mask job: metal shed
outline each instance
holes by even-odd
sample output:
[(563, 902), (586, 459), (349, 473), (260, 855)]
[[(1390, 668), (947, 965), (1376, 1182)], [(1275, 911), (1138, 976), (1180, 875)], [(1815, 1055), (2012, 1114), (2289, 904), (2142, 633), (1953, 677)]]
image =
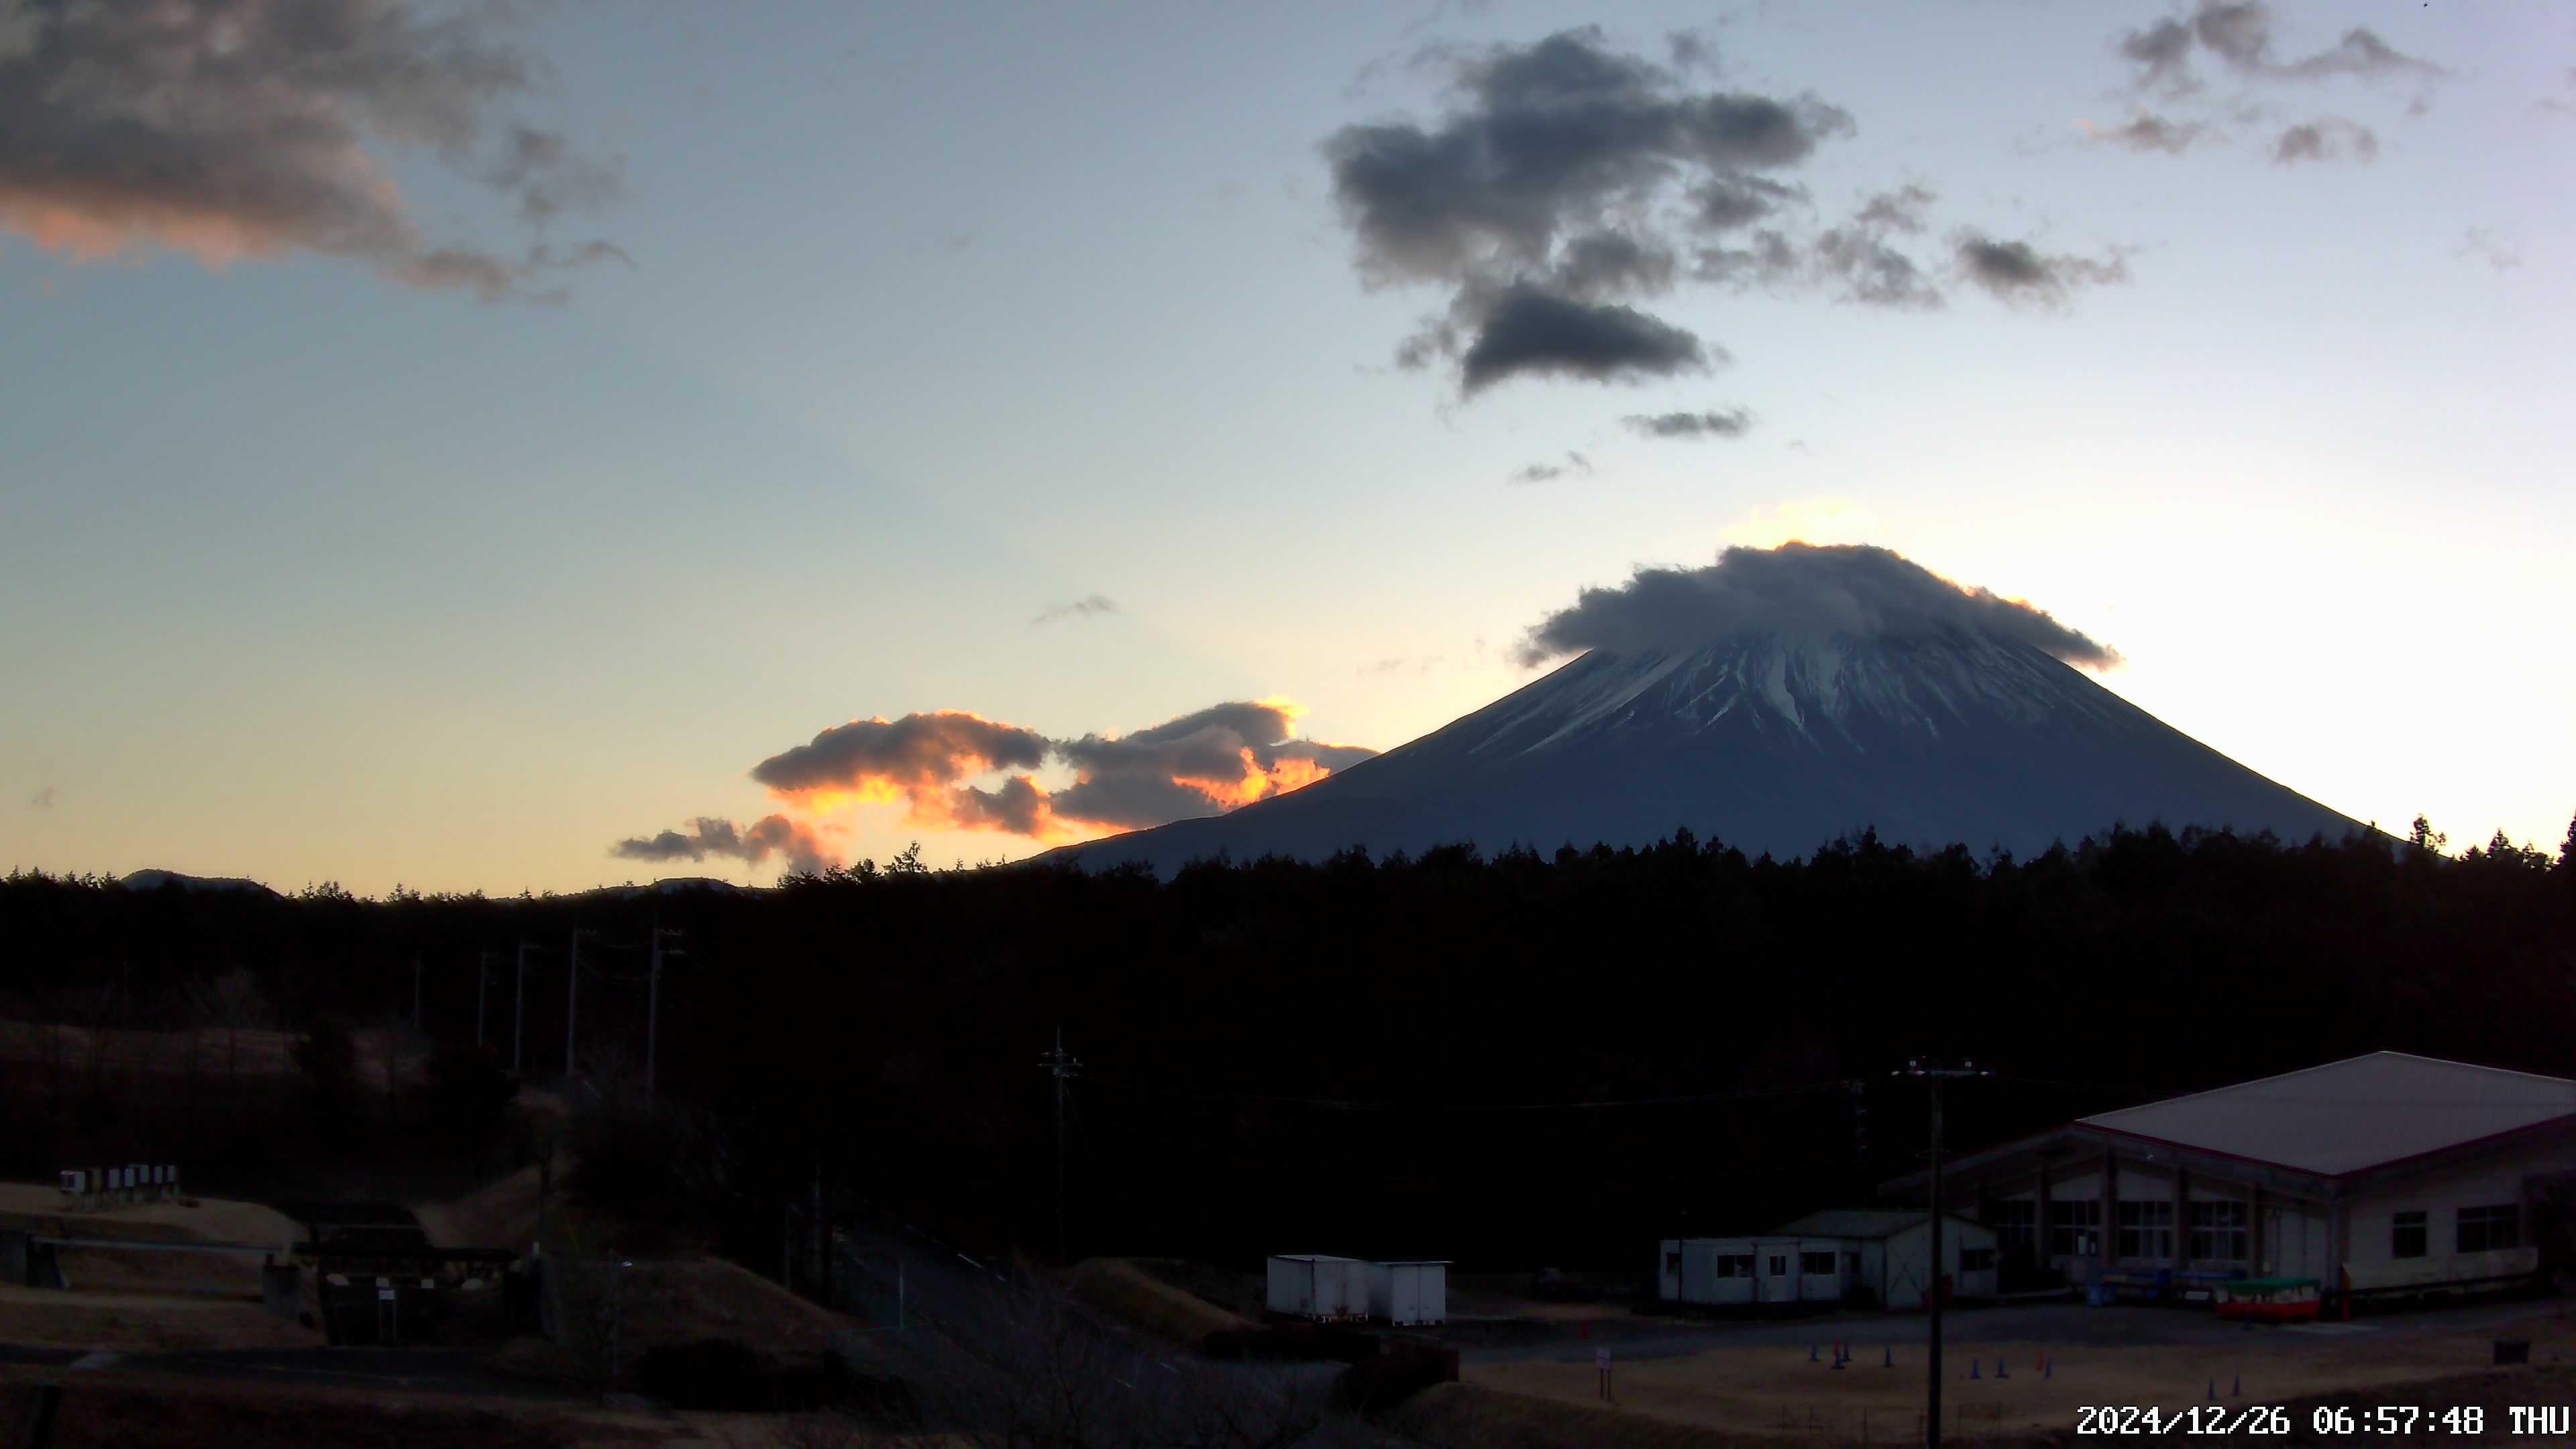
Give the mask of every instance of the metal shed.
[(1369, 1286), (1368, 1315), (1397, 1327), (1445, 1323), (1446, 1271), (1448, 1260), (1411, 1260), (1370, 1263), (1368, 1267)]
[(1365, 1320), (1369, 1309), (1371, 1264), (1363, 1260), (1326, 1255), (1277, 1255), (1268, 1260), (1267, 1305), (1271, 1312), (1316, 1321)]

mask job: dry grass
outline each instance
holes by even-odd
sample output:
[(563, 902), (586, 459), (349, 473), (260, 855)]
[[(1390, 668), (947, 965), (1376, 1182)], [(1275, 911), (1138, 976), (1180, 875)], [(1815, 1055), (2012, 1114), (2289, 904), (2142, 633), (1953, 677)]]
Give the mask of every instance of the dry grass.
[(321, 1333), (275, 1317), (254, 1301), (132, 1293), (67, 1291), (0, 1285), (0, 1342), (127, 1351), (184, 1351), (226, 1349), (314, 1347), (324, 1342)]
[(64, 1211), (64, 1201), (55, 1183), (0, 1182), (0, 1225), (71, 1236), (277, 1244), (301, 1241), (305, 1235), (302, 1225), (262, 1204), (216, 1199), (186, 1199), (84, 1211)]
[[(712, 1340), (739, 1342), (778, 1367), (813, 1363), (826, 1352), (833, 1332), (855, 1326), (852, 1320), (808, 1302), (729, 1261), (709, 1257), (659, 1261), (640, 1260), (618, 1273), (623, 1277), (619, 1347), (622, 1377), (631, 1377), (633, 1365), (647, 1352)], [(576, 1346), (525, 1338), (514, 1340), (494, 1357), (495, 1365), (512, 1372), (569, 1384), (586, 1383), (583, 1357)]]
[[(230, 1076), (290, 1076), (297, 1073), (292, 1054), (301, 1033), (263, 1028), (204, 1027), (193, 1030), (160, 1031), (82, 1027), (59, 1023), (0, 1020), (0, 1062), (59, 1063), (67, 1076), (87, 1075), (95, 1058), (104, 1074), (184, 1076), (190, 1072), (192, 1037), (195, 1075), (204, 1081)], [(426, 1044), (397, 1042), (395, 1033), (378, 1027), (353, 1031), (361, 1083), (381, 1091), (389, 1055), (398, 1061), (401, 1079), (407, 1084), (420, 1078), (428, 1056)]]
[[(610, 1449), (614, 1446), (681, 1446), (707, 1443), (694, 1429), (665, 1417), (515, 1403), (482, 1405), (431, 1395), (394, 1395), (294, 1385), (222, 1385), (131, 1376), (113, 1372), (52, 1378), (66, 1385), (51, 1440), (52, 1449), (123, 1449), (144, 1444), (175, 1449), (340, 1449), (448, 1449), (459, 1444), (491, 1449)], [(12, 1372), (0, 1392), (0, 1422), (13, 1431), (27, 1420), (35, 1375)]]
[(525, 1250), (538, 1233), (541, 1172), (533, 1163), (464, 1196), (449, 1201), (416, 1205), (415, 1211), (430, 1242), (441, 1247), (510, 1247)]
[(1094, 1258), (1076, 1265), (1068, 1274), (1067, 1289), (1078, 1300), (1109, 1313), (1161, 1339), (1183, 1347), (1197, 1347), (1213, 1332), (1254, 1326), (1250, 1320), (1208, 1302), (1124, 1259)]
[[(2243, 1343), (2098, 1347), (2054, 1351), (2053, 1375), (2040, 1376), (2040, 1344), (1987, 1345), (1949, 1355), (1945, 1401), (1974, 1415), (1991, 1409), (2000, 1433), (2029, 1434), (2071, 1427), (2082, 1405), (2158, 1405), (2177, 1410), (2204, 1402), (2213, 1381), (2224, 1402), (2254, 1404), (2436, 1379), (2489, 1367), (2494, 1337), (2529, 1337), (2543, 1365), (2552, 1351), (2576, 1355), (2576, 1324), (2543, 1317), (2506, 1329), (2400, 1336), (2383, 1331), (2331, 1337), (2257, 1332)], [(1754, 1436), (1791, 1426), (1800, 1438), (1857, 1441), (1865, 1432), (1876, 1442), (1912, 1434), (1924, 1389), (1920, 1347), (1897, 1351), (1897, 1368), (1884, 1368), (1874, 1346), (1844, 1371), (1808, 1362), (1804, 1347), (1725, 1347), (1686, 1357), (1619, 1363), (1614, 1371), (1618, 1408), (1625, 1415)], [(1462, 1372), (1469, 1386), (1589, 1408), (1598, 1407), (1597, 1373), (1591, 1363), (1526, 1362), (1470, 1365)], [(1993, 1377), (1999, 1347), (2011, 1377)], [(1972, 1355), (1979, 1360), (1980, 1379), (1967, 1380)], [(2231, 1396), (2241, 1378), (2243, 1398)]]

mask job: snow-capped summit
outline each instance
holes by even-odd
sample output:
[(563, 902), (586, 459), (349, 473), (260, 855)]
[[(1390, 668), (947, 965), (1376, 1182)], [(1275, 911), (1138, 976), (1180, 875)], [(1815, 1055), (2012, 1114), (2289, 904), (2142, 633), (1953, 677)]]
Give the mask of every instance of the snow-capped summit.
[(1648, 844), (1682, 827), (1747, 851), (1795, 857), (1868, 827), (1889, 843), (2034, 854), (2122, 823), (2270, 831), (2287, 840), (2339, 839), (2356, 824), (2169, 728), (2024, 636), (1960, 621), (1915, 630), (1796, 628), (1736, 631), (1698, 649), (1593, 649), (1522, 689), (1429, 735), (1295, 792), (1218, 817), (1175, 823), (1060, 851), (1094, 868), (1141, 860), (1166, 873), (1193, 858), (1283, 855), (1312, 859), (1358, 844), (1379, 855), (1471, 840), (1482, 848)]

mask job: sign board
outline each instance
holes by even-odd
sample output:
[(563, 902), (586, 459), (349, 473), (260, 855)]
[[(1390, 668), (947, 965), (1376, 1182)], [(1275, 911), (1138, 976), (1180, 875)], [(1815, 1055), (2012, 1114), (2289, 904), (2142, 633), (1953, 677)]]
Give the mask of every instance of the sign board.
[(1611, 1365), (1611, 1351), (1605, 1347), (1596, 1349), (1595, 1358), (1596, 1369), (1607, 1370)]
[(377, 1294), (378, 1301), (388, 1303), (396, 1301), (396, 1290), (391, 1288), (379, 1288)]

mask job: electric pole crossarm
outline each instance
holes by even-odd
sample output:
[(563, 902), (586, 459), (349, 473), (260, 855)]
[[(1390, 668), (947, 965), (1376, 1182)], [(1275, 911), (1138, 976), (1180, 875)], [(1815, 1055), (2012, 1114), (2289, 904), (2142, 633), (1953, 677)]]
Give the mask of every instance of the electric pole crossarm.
[(1053, 1051), (1040, 1055), (1039, 1064), (1050, 1072), (1054, 1083), (1056, 1154), (1056, 1232), (1059, 1264), (1065, 1262), (1067, 1251), (1065, 1225), (1065, 1139), (1067, 1078), (1084, 1064), (1064, 1050), (1061, 1026), (1057, 1026)]
[(1928, 1179), (1929, 1233), (1929, 1263), (1926, 1293), (1928, 1323), (1926, 1443), (1932, 1449), (1939, 1449), (1941, 1438), (1941, 1409), (1944, 1288), (1947, 1284), (1943, 1239), (1942, 1156), (1943, 1115), (1942, 1090), (1946, 1081), (1990, 1077), (1994, 1073), (1964, 1061), (1957, 1068), (1940, 1068), (1917, 1058), (1890, 1076), (1925, 1081), (1929, 1088), (1930, 1157)]

